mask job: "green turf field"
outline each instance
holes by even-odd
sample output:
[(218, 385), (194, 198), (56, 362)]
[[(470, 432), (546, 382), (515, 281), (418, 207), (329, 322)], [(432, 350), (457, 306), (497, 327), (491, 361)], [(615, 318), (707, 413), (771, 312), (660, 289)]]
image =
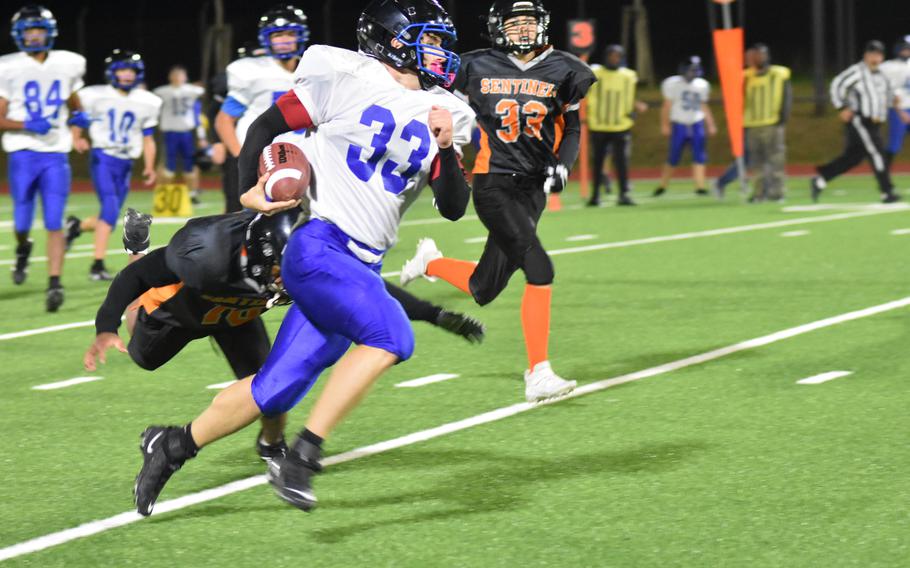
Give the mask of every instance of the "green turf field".
[[(7, 560), (13, 566), (896, 566), (910, 563), (908, 400), (910, 307), (890, 307), (846, 321), (717, 353), (713, 350), (910, 296), (910, 207), (870, 207), (877, 196), (871, 176), (846, 178), (828, 187), (821, 208), (808, 207), (806, 180), (793, 179), (787, 204), (746, 205), (693, 197), (681, 181), (659, 202), (643, 197), (653, 185), (639, 181), (641, 207), (586, 209), (575, 192), (564, 196), (564, 211), (545, 214), (540, 231), (557, 267), (550, 356), (558, 373), (586, 385), (708, 353), (706, 357), (653, 371), (654, 376), (529, 410), (523, 403), (524, 352), (519, 319), (521, 277), (493, 305), (482, 308), (443, 283), (415, 283), (413, 293), (480, 318), (488, 325), (488, 340), (479, 347), (419, 323), (414, 359), (394, 368), (326, 445), (329, 456), (510, 407), (486, 416), (487, 422), (380, 452), (328, 467), (316, 483), (321, 508), (308, 515), (281, 503), (264, 484), (164, 513), (165, 502), (258, 475), (264, 470), (253, 450), (255, 426), (204, 450), (171, 479), (152, 517)], [(24, 287), (0, 280), (0, 390), (0, 557), (14, 553), (8, 547), (95, 520), (131, 520), (131, 487), (139, 466), (138, 435), (149, 423), (185, 423), (205, 407), (215, 392), (205, 386), (230, 380), (227, 363), (201, 340), (156, 373), (145, 372), (115, 352), (98, 374), (103, 380), (42, 392), (31, 387), (84, 376), (80, 360), (94, 333), (89, 326), (19, 337), (18, 332), (92, 320), (106, 287), (87, 280), (91, 251), (77, 248), (65, 268), (66, 303), (58, 314), (43, 313), (46, 268), (36, 261)], [(412, 208), (384, 270), (396, 272), (421, 236), (433, 236), (447, 255), (476, 259), (484, 229), (473, 215), (455, 224), (438, 220), (427, 196)], [(458, 378), (417, 388), (395, 388), (395, 383), (439, 373), (458, 373)], [(811, 386), (796, 381), (830, 371), (850, 371), (850, 376)], [(83, 194), (70, 200), (75, 214), (92, 213), (95, 197)], [(291, 415), (291, 428), (300, 428), (319, 387)], [(163, 244), (179, 225), (153, 224), (153, 243)], [(0, 241), (0, 271), (12, 264), (10, 238)], [(0, 198), (0, 226), (9, 234), (10, 200)], [(209, 193), (199, 213), (216, 213), (220, 197)], [(147, 209), (151, 195), (136, 192), (128, 203)], [(267, 314), (269, 331), (276, 331), (284, 308)], [(122, 268), (126, 256), (117, 253), (108, 266)], [(43, 237), (36, 231), (36, 254), (43, 254)]]

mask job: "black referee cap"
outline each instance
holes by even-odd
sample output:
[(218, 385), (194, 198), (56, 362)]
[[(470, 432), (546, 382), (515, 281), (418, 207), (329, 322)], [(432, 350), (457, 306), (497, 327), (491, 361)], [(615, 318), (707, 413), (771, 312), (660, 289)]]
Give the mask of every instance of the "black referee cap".
[(872, 40), (867, 42), (865, 46), (864, 53), (876, 52), (884, 54), (886, 51), (884, 43), (878, 40)]

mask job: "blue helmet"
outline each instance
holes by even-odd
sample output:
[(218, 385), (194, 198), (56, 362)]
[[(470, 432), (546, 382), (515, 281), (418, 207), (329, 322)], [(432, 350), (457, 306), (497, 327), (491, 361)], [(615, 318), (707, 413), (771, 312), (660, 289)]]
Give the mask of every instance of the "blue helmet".
[(903, 51), (910, 50), (910, 35), (905, 35), (900, 38), (895, 44), (894, 49), (894, 56), (900, 58)]
[[(374, 0), (362, 11), (357, 28), (358, 45), (361, 51), (397, 69), (411, 69), (417, 73), (422, 88), (427, 89), (439, 85), (447, 88), (453, 83), (460, 64), (460, 57), (452, 50), (457, 40), (456, 29), (450, 17), (437, 0)], [(424, 34), (431, 34), (439, 37), (442, 42), (438, 45), (424, 42)], [(436, 60), (431, 66), (426, 65), (425, 56), (433, 56)]]
[[(260, 17), (258, 28), (258, 38), (260, 46), (265, 49), (267, 54), (278, 59), (290, 59), (302, 56), (309, 38), (309, 28), (307, 24), (307, 17), (302, 10), (292, 5), (280, 5), (272, 8)], [(272, 51), (271, 34), (283, 31), (293, 31), (296, 36), (296, 50), (284, 53), (280, 53)]]
[[(141, 56), (137, 53), (125, 50), (115, 49), (105, 60), (105, 76), (108, 82), (114, 87), (125, 91), (129, 91), (139, 85), (144, 79), (145, 66)], [(136, 78), (132, 84), (123, 84), (119, 82), (116, 76), (116, 71), (120, 69), (133, 69), (136, 74)]]
[(696, 55), (697, 56), (690, 56), (681, 63), (679, 67), (679, 74), (685, 77), (690, 81), (695, 78), (703, 76), (704, 71), (702, 65), (702, 61), (700, 57)]
[[(46, 51), (51, 49), (58, 34), (56, 19), (51, 11), (41, 5), (30, 4), (25, 6), (15, 13), (11, 20), (11, 36), (20, 51), (35, 53)], [(28, 46), (25, 42), (25, 30), (39, 28), (46, 30), (46, 40), (42, 46)]]

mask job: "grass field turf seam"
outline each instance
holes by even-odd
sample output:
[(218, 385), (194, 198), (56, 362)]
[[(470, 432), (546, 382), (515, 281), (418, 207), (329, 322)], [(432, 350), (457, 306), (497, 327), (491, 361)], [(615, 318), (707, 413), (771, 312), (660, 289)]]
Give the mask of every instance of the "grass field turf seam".
[[(568, 395), (557, 399), (535, 403), (519, 403), (461, 420), (324, 458), (322, 464), (327, 467), (382, 453), (509, 417), (532, 410), (601, 391), (613, 387), (716, 360), (743, 351), (768, 345), (820, 329), (910, 306), (910, 296), (898, 300), (846, 313), (787, 329), (625, 375), (585, 384)], [(32, 553), (139, 521), (146, 518), (131, 511), (108, 518), (87, 523), (0, 549), (0, 561)], [(159, 515), (213, 500), (267, 483), (264, 474), (234, 481), (225, 485), (159, 503), (155, 508)]]

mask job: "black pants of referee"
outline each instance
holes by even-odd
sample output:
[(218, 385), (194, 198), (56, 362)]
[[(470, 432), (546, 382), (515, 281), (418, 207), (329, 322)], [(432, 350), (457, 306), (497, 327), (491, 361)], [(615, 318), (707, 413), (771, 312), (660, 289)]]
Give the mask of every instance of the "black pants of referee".
[(886, 158), (886, 149), (880, 133), (880, 124), (858, 115), (853, 117), (851, 121), (845, 125), (845, 146), (842, 154), (831, 161), (817, 168), (818, 174), (826, 181), (833, 179), (848, 171), (861, 163), (863, 159), (868, 159), (874, 171), (875, 176), (882, 194), (890, 194), (894, 190)]
[(629, 193), (628, 165), (631, 148), (631, 130), (617, 132), (591, 132), (591, 137), (594, 156), (594, 176), (595, 180), (591, 201), (594, 202), (599, 200), (601, 186), (605, 177), (602, 172), (608, 155), (612, 153), (614, 170), (617, 178), (620, 196), (625, 196)]
[(240, 193), (239, 188), (239, 182), (238, 159), (228, 154), (222, 167), (222, 189), (225, 200), (225, 212), (230, 213), (239, 211), (243, 209), (240, 203), (239, 197)]
[(542, 286), (552, 284), (554, 277), (553, 266), (536, 233), (537, 224), (546, 205), (546, 195), (542, 189), (546, 177), (529, 177), (505, 174), (480, 174), (474, 176), (472, 193), (476, 212), (489, 233), (482, 255), (469, 281), (471, 294), (479, 305), (485, 305), (491, 302), (504, 290), (513, 274), (521, 268), (528, 284)]

